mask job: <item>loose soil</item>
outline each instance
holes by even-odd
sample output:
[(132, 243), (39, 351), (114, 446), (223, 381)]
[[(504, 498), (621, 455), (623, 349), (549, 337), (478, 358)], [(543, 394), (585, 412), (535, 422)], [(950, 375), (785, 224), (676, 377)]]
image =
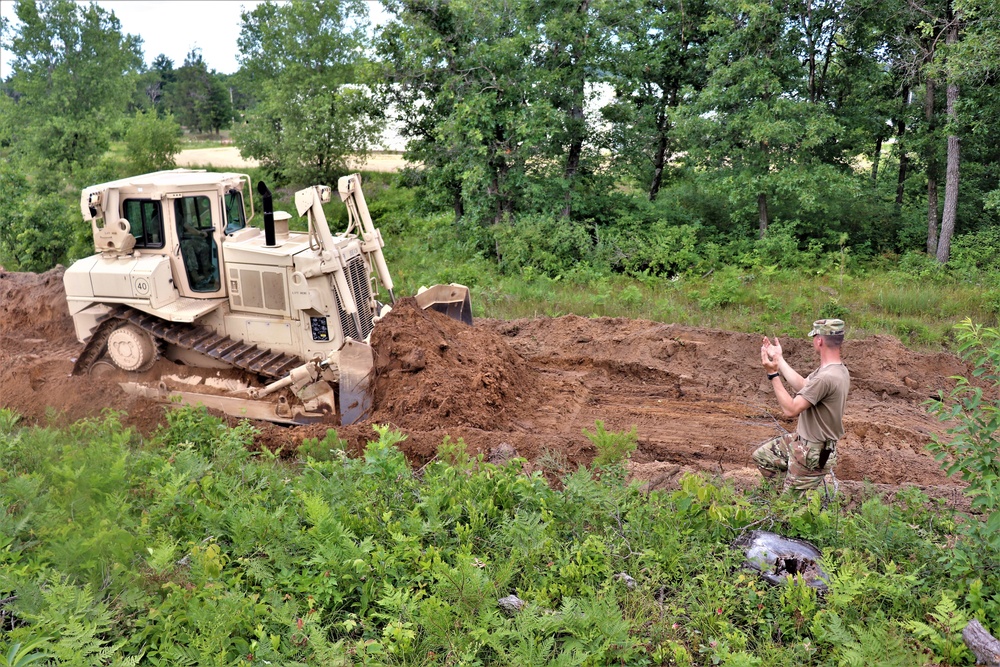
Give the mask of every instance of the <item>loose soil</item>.
[[(597, 452), (584, 432), (594, 430), (597, 419), (613, 432), (636, 429), (639, 444), (630, 464), (631, 475), (653, 488), (672, 488), (685, 471), (698, 471), (731, 479), (741, 488), (756, 485), (760, 478), (749, 457), (759, 443), (795, 426), (782, 418), (759, 362), (760, 336), (640, 320), (568, 316), (507, 321), (479, 319), (472, 328), (434, 312), (421, 311), (411, 299), (403, 299), (376, 328), (371, 341), (376, 351), (371, 418), (337, 430), (356, 454), (373, 435), (372, 424), (389, 424), (408, 435), (401, 446), (414, 466), (428, 462), (445, 436), (466, 441), (470, 453), (503, 458), (516, 454), (528, 460), (526, 468), (557, 472), (589, 463)], [(890, 336), (878, 336), (846, 342), (843, 358), (851, 370), (852, 382), (836, 474), (842, 490), (854, 495), (870, 489), (891, 493), (903, 485), (916, 485), (930, 495), (967, 508), (960, 482), (946, 477), (924, 447), (945, 428), (924, 410), (925, 400), (954, 386), (950, 376), (970, 373), (964, 362), (949, 353), (915, 353)], [(124, 394), (117, 384), (126, 374), (116, 371), (75, 378), (70, 371), (82, 346), (76, 339), (64, 297), (61, 267), (42, 274), (0, 272), (0, 405), (18, 411), (28, 423), (62, 425), (112, 408), (127, 413), (126, 423), (146, 434), (163, 422), (164, 406)], [(288, 428), (262, 422), (257, 445), (291, 453), (306, 438), (322, 437), (335, 424)], [(786, 359), (798, 370), (808, 372), (817, 363), (808, 339), (782, 340)], [(173, 363), (161, 360), (152, 372), (123, 379), (151, 380)]]

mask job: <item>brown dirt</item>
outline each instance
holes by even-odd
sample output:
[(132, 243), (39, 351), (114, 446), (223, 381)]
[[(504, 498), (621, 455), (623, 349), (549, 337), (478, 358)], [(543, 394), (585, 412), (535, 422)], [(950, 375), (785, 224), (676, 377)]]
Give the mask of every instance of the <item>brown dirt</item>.
[[(401, 300), (375, 331), (374, 411), (369, 421), (337, 429), (357, 453), (371, 436), (373, 423), (388, 423), (407, 434), (402, 447), (415, 466), (431, 460), (445, 435), (464, 440), (473, 454), (514, 450), (537, 468), (574, 467), (590, 462), (596, 451), (583, 432), (600, 419), (610, 431), (637, 429), (639, 446), (630, 465), (633, 476), (655, 487), (673, 486), (683, 471), (700, 471), (733, 479), (741, 487), (756, 484), (758, 476), (749, 456), (759, 443), (794, 425), (778, 418), (777, 404), (759, 366), (760, 336), (620, 318), (585, 318), (572, 316), (504, 321), (479, 319), (472, 329), (434, 312), (421, 311), (409, 299)], [(836, 475), (847, 492), (859, 492), (867, 485), (888, 493), (908, 483), (963, 506), (960, 481), (946, 478), (925, 448), (934, 433), (944, 432), (942, 425), (926, 413), (922, 403), (931, 396), (954, 385), (949, 376), (969, 373), (964, 363), (949, 353), (915, 353), (890, 336), (847, 341), (843, 355), (853, 378)], [(62, 288), (62, 268), (42, 274), (0, 272), (0, 405), (17, 410), (30, 423), (64, 424), (112, 408), (128, 413), (128, 424), (148, 433), (162, 421), (163, 407), (125, 394), (116, 386), (121, 374), (71, 377), (72, 364), (82, 347), (75, 339)], [(293, 450), (305, 437), (323, 437), (328, 426), (287, 428), (262, 423), (258, 445)], [(789, 363), (804, 372), (816, 361), (807, 339), (782, 341)], [(162, 362), (141, 380), (164, 370)]]

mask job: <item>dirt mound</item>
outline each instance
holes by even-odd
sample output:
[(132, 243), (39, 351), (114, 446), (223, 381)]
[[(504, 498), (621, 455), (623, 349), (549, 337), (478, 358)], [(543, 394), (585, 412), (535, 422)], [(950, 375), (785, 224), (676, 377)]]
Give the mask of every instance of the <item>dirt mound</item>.
[[(505, 321), (480, 319), (471, 328), (437, 313), (422, 311), (406, 298), (374, 329), (373, 413), (369, 421), (336, 429), (357, 453), (373, 435), (372, 424), (389, 423), (407, 435), (401, 447), (417, 466), (430, 459), (445, 436), (464, 439), (472, 453), (514, 452), (548, 471), (570, 470), (593, 459), (595, 451), (585, 433), (600, 419), (610, 431), (637, 429), (639, 440), (630, 471), (652, 486), (673, 485), (684, 471), (701, 471), (751, 486), (760, 478), (749, 457), (759, 443), (795, 426), (782, 418), (759, 363), (760, 336), (621, 318), (585, 318), (573, 316)], [(836, 473), (843, 489), (870, 486), (887, 492), (903, 484), (917, 484), (933, 495), (960, 500), (960, 481), (946, 478), (925, 447), (944, 427), (925, 412), (926, 399), (953, 386), (952, 375), (969, 375), (968, 367), (950, 353), (913, 353), (892, 337), (878, 336), (846, 342), (843, 357), (853, 377)], [(0, 272), (0, 406), (13, 408), (32, 423), (65, 422), (99, 414), (106, 407), (128, 412), (127, 423), (147, 433), (162, 420), (162, 406), (125, 395), (116, 383), (125, 379), (149, 382), (170, 363), (163, 361), (145, 375), (102, 372), (83, 378), (70, 376), (74, 358), (80, 353), (62, 291), (62, 269), (39, 274)], [(262, 424), (258, 445), (292, 452), (304, 438), (322, 438), (333, 424), (291, 428)], [(817, 363), (807, 338), (781, 340), (789, 363), (804, 373)]]
[(46, 340), (73, 338), (73, 327), (63, 286), (64, 267), (59, 266), (43, 274), (0, 272), (0, 335), (15, 335), (22, 340), (30, 342), (32, 338), (42, 338)]
[(63, 287), (63, 267), (58, 267), (43, 274), (0, 272), (0, 406), (11, 408), (33, 423), (63, 425), (85, 418), (98, 416), (106, 407), (128, 412), (130, 423), (146, 433), (156, 428), (163, 414), (162, 406), (125, 395), (110, 377), (75, 377), (71, 375), (73, 364), (82, 347), (76, 338)]
[(479, 429), (504, 428), (519, 411), (519, 406), (537, 385), (537, 372), (498, 335), (487, 330), (469, 327), (438, 312), (421, 310), (412, 297), (398, 301), (372, 334), (372, 345), (376, 352), (372, 421), (423, 430), (446, 426), (465, 426)]

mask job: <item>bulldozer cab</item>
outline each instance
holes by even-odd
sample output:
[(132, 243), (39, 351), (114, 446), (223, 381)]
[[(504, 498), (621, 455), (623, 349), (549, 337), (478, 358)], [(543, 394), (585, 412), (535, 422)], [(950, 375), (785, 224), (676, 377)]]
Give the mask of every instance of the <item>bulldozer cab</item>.
[(224, 238), (247, 228), (247, 216), (242, 192), (230, 174), (219, 175), (187, 170), (175, 170), (171, 172), (159, 172), (105, 184), (84, 191), (81, 208), (85, 218), (92, 220), (96, 250), (110, 256), (127, 256), (138, 250), (144, 255), (164, 255), (170, 258), (174, 286), (182, 297), (213, 298), (225, 295), (221, 278), (224, 269), (221, 248)]

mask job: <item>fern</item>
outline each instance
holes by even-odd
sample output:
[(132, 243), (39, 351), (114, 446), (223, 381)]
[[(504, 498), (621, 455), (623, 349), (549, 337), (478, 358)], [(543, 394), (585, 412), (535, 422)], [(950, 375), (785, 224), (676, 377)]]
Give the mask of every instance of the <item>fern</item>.
[(956, 600), (943, 591), (940, 600), (928, 617), (928, 623), (915, 620), (907, 621), (904, 626), (922, 640), (928, 642), (936, 655), (952, 664), (958, 664), (968, 659), (971, 654), (962, 639), (961, 633), (969, 621), (966, 615), (957, 607)]
[(858, 624), (845, 625), (839, 615), (833, 611), (823, 610), (816, 615), (812, 628), (817, 641), (832, 645), (837, 667), (912, 667), (926, 663), (923, 658), (909, 650), (905, 645), (903, 639), (894, 633), (891, 626), (886, 623), (871, 623), (865, 626)]
[(62, 582), (49, 584), (42, 592), (44, 606), (40, 611), (24, 613), (25, 617), (51, 632), (54, 636), (48, 646), (53, 658), (66, 667), (88, 667), (95, 664), (135, 665), (141, 656), (125, 657), (120, 655), (125, 639), (114, 643), (107, 639), (113, 624), (113, 615), (104, 601), (96, 599), (89, 585), (78, 587)]

